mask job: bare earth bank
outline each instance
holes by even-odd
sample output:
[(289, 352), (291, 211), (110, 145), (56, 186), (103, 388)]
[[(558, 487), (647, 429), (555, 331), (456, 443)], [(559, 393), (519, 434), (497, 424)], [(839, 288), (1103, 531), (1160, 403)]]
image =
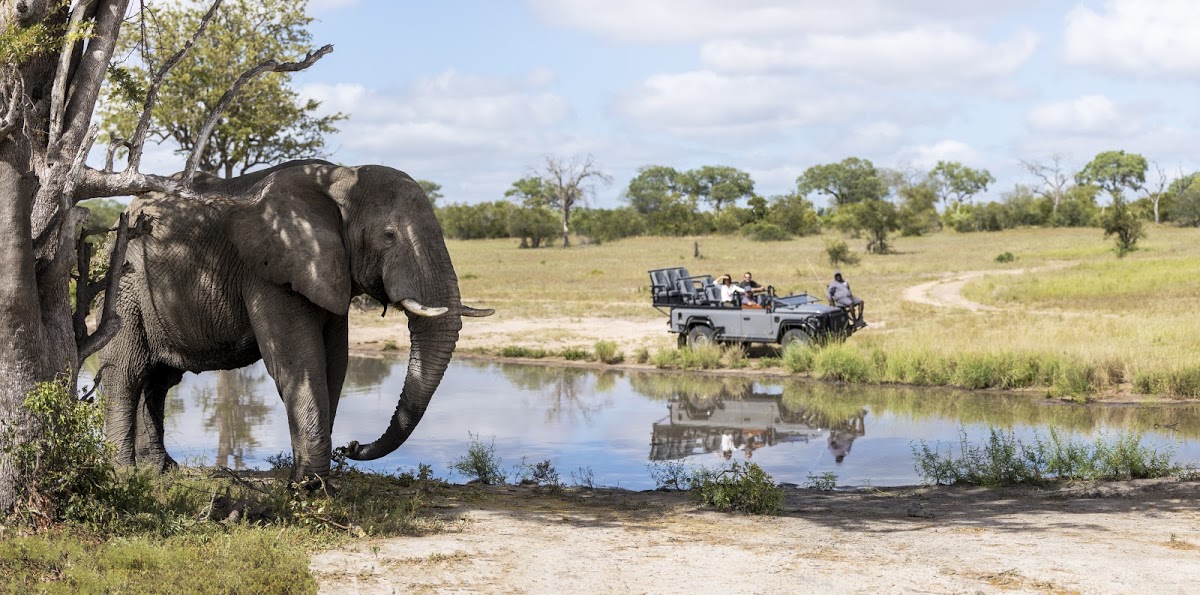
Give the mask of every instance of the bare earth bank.
[(1167, 479), (1101, 484), (1079, 484), (1046, 489), (908, 488), (829, 493), (789, 488), (783, 517), (755, 517), (701, 510), (679, 493), (570, 489), (558, 495), (534, 494), (528, 487), (455, 486), (434, 498), (450, 530), (432, 535), (371, 541), (315, 555), (311, 565), (326, 593), (849, 593), (1073, 592), (1090, 593), (1192, 593), (1200, 573), (1200, 483)]

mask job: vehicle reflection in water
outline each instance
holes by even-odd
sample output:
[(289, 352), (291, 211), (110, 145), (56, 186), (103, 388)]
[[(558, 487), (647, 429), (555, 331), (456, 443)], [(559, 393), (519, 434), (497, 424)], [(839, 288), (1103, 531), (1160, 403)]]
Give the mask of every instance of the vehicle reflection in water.
[(668, 416), (652, 424), (650, 456), (651, 461), (680, 459), (700, 454), (716, 453), (726, 460), (731, 460), (736, 449), (749, 461), (757, 449), (783, 443), (808, 442), (825, 438), (829, 450), (838, 464), (843, 462), (855, 439), (865, 435), (865, 419), (868, 412), (863, 408), (847, 419), (834, 418), (819, 410), (804, 408), (793, 410), (784, 405), (782, 395), (754, 392), (750, 384), (742, 394), (732, 395), (723, 390), (711, 395), (681, 394), (667, 401)]
[[(1173, 448), (1177, 462), (1200, 462), (1200, 406), (1079, 406), (1024, 395), (872, 386), (844, 386), (785, 378), (753, 379), (692, 373), (628, 372), (460, 360), (453, 362), (420, 425), (401, 448), (384, 459), (355, 465), (388, 472), (425, 463), (445, 477), (449, 464), (465, 454), (472, 434), (494, 445), (507, 472), (524, 458), (530, 463), (550, 460), (566, 481), (575, 469), (591, 469), (597, 484), (642, 489), (654, 487), (646, 465), (669, 460), (691, 465), (718, 465), (728, 460), (752, 460), (781, 482), (804, 483), (811, 474), (836, 473), (839, 485), (912, 485), (920, 481), (913, 467), (913, 446), (922, 442), (958, 445), (963, 433), (976, 444), (986, 439), (990, 427), (1012, 430), (1025, 441), (1054, 427), (1064, 435), (1082, 437), (1142, 431), (1150, 445)], [(266, 457), (291, 450), (287, 419), (274, 383), (260, 364), (242, 370), (188, 375), (168, 397), (168, 449), (177, 460), (264, 467)], [(335, 446), (377, 435), (385, 428), (403, 384), (407, 360), (353, 357), (334, 427)]]

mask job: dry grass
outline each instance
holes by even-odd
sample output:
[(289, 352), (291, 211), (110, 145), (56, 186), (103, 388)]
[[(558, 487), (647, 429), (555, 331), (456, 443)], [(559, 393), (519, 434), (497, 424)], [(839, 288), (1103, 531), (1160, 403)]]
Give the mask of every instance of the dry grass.
[[(1192, 371), (1200, 367), (1200, 318), (1193, 315), (1200, 307), (1200, 243), (1195, 230), (1151, 226), (1140, 251), (1118, 260), (1098, 229), (1025, 229), (991, 233), (958, 234), (949, 231), (922, 238), (901, 238), (896, 241), (897, 254), (882, 256), (862, 254), (861, 264), (841, 267), (855, 290), (867, 302), (867, 317), (874, 325), (850, 342), (864, 353), (953, 357), (969, 354), (1053, 355), (1088, 366), (1101, 377), (1101, 388), (1128, 387), (1137, 380), (1142, 387), (1184, 383), (1184, 389), (1152, 392), (1187, 394)], [(750, 269), (761, 283), (774, 285), (779, 292), (822, 292), (833, 269), (826, 260), (823, 236), (766, 244), (730, 237), (676, 238), (637, 238), (599, 245), (521, 251), (512, 240), (449, 242), (464, 295), (474, 303), (499, 308), (509, 317), (565, 316), (646, 319), (661, 317), (649, 304), (647, 269), (684, 265), (694, 274), (735, 275)], [(972, 300), (1000, 307), (1000, 311), (971, 312), (905, 302), (900, 297), (905, 288), (958, 272), (1006, 269), (1029, 271), (1019, 275), (989, 275), (969, 283), (963, 293)], [(994, 258), (1007, 251), (1017, 256), (1015, 263), (997, 264)], [(693, 243), (698, 241), (704, 258), (693, 259)], [(853, 249), (862, 252), (862, 240), (851, 240)]]

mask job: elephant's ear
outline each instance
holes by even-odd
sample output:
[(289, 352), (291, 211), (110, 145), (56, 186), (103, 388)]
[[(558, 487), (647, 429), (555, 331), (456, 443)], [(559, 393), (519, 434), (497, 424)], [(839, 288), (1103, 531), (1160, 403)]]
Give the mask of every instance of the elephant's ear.
[(240, 257), (254, 274), (275, 284), (287, 285), (317, 305), (331, 312), (342, 315), (347, 314), (351, 295), (350, 262), (342, 231), (342, 222), (340, 212), (333, 200), (315, 184), (306, 184), (294, 179), (265, 181), (249, 194), (248, 198), (257, 194), (257, 199), (232, 209), (226, 223), (227, 232)]

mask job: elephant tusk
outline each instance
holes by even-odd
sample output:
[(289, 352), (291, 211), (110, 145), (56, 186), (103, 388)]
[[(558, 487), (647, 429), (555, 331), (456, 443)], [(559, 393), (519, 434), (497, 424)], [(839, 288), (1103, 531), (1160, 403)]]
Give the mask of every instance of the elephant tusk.
[(412, 299), (405, 299), (400, 302), (403, 307), (408, 311), (414, 314), (425, 317), (436, 317), (445, 313), (449, 310), (444, 307), (437, 307), (433, 308), (427, 307)]
[(489, 308), (483, 309), (479, 309), (464, 305), (461, 305), (461, 309), (460, 311), (462, 316), (473, 317), (486, 317), (494, 314), (496, 310)]

